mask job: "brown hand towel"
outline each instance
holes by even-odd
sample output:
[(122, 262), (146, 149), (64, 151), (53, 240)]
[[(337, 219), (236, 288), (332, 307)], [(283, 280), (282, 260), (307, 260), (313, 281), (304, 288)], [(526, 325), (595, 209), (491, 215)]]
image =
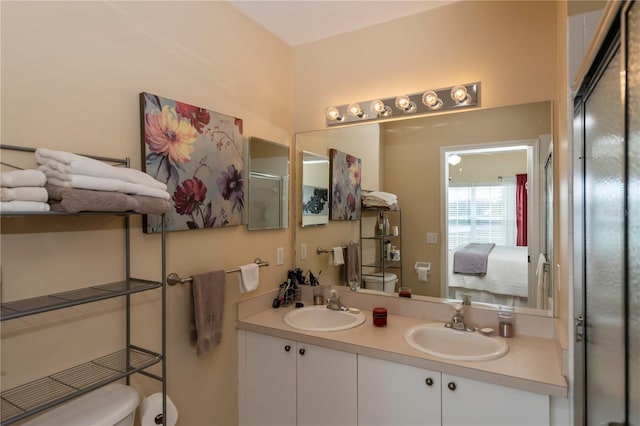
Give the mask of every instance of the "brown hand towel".
[(347, 272), (346, 277), (347, 283), (353, 282), (360, 283), (360, 269), (358, 251), (358, 244), (350, 242), (347, 246), (347, 255), (346, 264)]
[(220, 343), (222, 336), (222, 327), (224, 300), (226, 281), (226, 272), (222, 270), (193, 275), (191, 285), (193, 297), (193, 315), (191, 340), (196, 346), (196, 352), (198, 356), (202, 355), (206, 353), (215, 346)]

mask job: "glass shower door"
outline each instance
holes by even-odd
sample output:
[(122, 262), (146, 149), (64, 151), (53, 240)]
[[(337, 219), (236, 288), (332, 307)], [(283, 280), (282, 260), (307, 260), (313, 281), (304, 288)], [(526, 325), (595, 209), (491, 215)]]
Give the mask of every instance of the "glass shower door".
[(620, 73), (621, 59), (619, 50), (613, 57), (585, 102), (584, 109), (585, 131), (584, 135), (585, 173), (584, 189), (585, 201), (585, 285), (586, 349), (585, 357), (586, 369), (586, 410), (587, 424), (594, 425), (608, 424), (612, 422), (625, 422), (625, 347), (624, 270), (625, 265), (624, 238), (624, 128)]

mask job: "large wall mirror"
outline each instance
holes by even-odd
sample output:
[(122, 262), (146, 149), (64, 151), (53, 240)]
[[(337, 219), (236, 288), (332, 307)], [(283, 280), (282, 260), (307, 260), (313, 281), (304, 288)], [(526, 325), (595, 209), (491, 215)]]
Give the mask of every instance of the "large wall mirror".
[(248, 193), (247, 226), (249, 230), (276, 229), (288, 227), (289, 177), (289, 150), (287, 146), (255, 137), (249, 137), (249, 172)]
[[(473, 301), (491, 304), (506, 304), (537, 310), (547, 315), (553, 307), (553, 293), (547, 261), (552, 256), (551, 225), (551, 167), (552, 102), (534, 103), (429, 116), (296, 134), (296, 159), (301, 159), (304, 150), (326, 157), (331, 147), (362, 158), (362, 189), (383, 191), (396, 194), (401, 212), (401, 276), (394, 289), (410, 286), (414, 297), (458, 298), (469, 294)], [(360, 221), (329, 221), (326, 225), (301, 228), (301, 201), (296, 201), (297, 226), (295, 231), (296, 267), (322, 273), (325, 284), (343, 285), (341, 267), (333, 266), (327, 256), (316, 252), (316, 248), (329, 248), (360, 240)], [(477, 283), (454, 281), (452, 254), (466, 244), (493, 241), (499, 249), (513, 247), (519, 263), (508, 263), (503, 272), (497, 272), (497, 282), (485, 288)], [(515, 205), (518, 182), (524, 174), (525, 180), (521, 189), (526, 191), (523, 204)], [(509, 281), (516, 274), (523, 282), (514, 290), (500, 283), (501, 277)], [(429, 274), (420, 273), (415, 269), (416, 262), (431, 264)], [(513, 211), (524, 208), (525, 220), (518, 225)], [(517, 241), (517, 229), (526, 234), (526, 240)], [(297, 182), (301, 182), (302, 165), (296, 169)], [(499, 237), (495, 237), (500, 227), (510, 230)], [(302, 185), (296, 184), (295, 191), (302, 191)], [(536, 273), (541, 267), (546, 273)]]

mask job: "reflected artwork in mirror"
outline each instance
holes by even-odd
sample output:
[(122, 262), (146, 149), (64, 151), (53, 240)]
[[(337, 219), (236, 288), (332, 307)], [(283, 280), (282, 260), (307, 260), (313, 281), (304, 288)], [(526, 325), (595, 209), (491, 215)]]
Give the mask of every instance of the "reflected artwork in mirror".
[[(552, 307), (554, 290), (547, 270), (541, 280), (536, 273), (538, 259), (542, 253), (549, 260), (553, 243), (546, 238), (552, 234), (548, 205), (546, 181), (553, 178), (544, 174), (553, 168), (545, 168), (551, 148), (552, 122), (552, 103), (548, 101), (527, 104), (452, 113), (336, 128), (296, 134), (296, 152), (311, 150), (320, 155), (328, 155), (331, 147), (363, 158), (362, 191), (383, 191), (396, 194), (402, 212), (402, 267), (406, 272), (397, 286), (410, 287), (414, 298), (427, 296), (449, 300), (467, 293), (451, 291), (447, 284), (451, 263), (448, 255), (458, 246), (449, 239), (449, 189), (471, 182), (471, 186), (501, 186), (500, 175), (506, 183), (515, 180), (518, 174), (527, 176), (528, 201), (527, 242), (519, 249), (526, 252), (523, 286), (518, 297), (487, 299), (471, 293), (472, 303), (510, 304), (546, 315)], [(331, 221), (322, 233), (307, 232), (297, 226), (295, 230), (295, 245), (332, 247), (360, 239), (359, 221), (349, 222)], [(471, 171), (470, 149), (495, 148), (515, 145), (525, 146), (517, 167), (504, 168), (512, 161), (489, 151), (478, 153), (479, 170), (486, 174), (464, 181)], [(344, 285), (341, 271), (329, 263), (326, 256), (311, 255), (304, 259), (296, 257), (296, 266), (314, 271), (323, 270), (323, 285)], [(427, 281), (420, 280), (414, 266), (418, 263), (430, 263), (431, 268)], [(537, 302), (537, 292), (541, 282), (549, 301), (541, 304)], [(300, 211), (296, 209), (296, 216), (302, 216)], [(492, 207), (497, 209), (497, 200)]]
[(301, 198), (301, 226), (306, 226), (327, 224), (329, 220), (329, 158), (325, 156), (320, 155), (307, 151), (303, 151), (301, 156), (302, 160)]
[(287, 146), (279, 144), (255, 137), (249, 137), (249, 174), (248, 193), (247, 226), (249, 230), (278, 229), (288, 227), (289, 175), (289, 150)]

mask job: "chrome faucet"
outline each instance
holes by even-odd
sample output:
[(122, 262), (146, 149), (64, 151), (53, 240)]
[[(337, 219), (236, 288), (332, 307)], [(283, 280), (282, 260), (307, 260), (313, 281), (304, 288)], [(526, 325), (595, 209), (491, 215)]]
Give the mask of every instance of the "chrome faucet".
[(343, 305), (336, 290), (331, 290), (330, 295), (327, 299), (327, 308), (332, 310), (347, 311), (350, 309), (347, 306)]
[(445, 323), (445, 327), (454, 329), (455, 330), (471, 332), (475, 331), (475, 328), (467, 326), (464, 319), (463, 305), (454, 305), (454, 312), (451, 323)]

